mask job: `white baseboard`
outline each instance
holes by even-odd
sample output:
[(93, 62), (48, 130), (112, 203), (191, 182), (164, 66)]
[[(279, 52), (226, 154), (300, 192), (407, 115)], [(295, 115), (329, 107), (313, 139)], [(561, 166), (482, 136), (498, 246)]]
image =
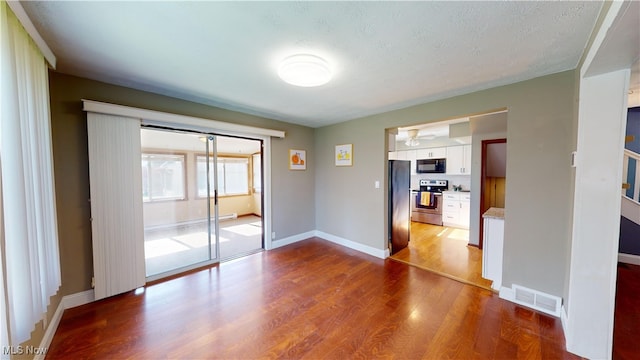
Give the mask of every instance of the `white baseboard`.
[(346, 247), (365, 253), (369, 255), (383, 259), (389, 257), (389, 250), (383, 250), (359, 243), (343, 238), (317, 230), (314, 230), (281, 239), (271, 241), (271, 249), (275, 249), (284, 246), (297, 242), (305, 240), (312, 237), (318, 237), (337, 244)]
[(561, 314), (560, 319), (561, 317), (561, 322), (563, 330), (563, 334), (565, 339), (565, 344), (567, 339), (568, 323), (568, 316), (566, 312), (566, 307), (565, 309), (564, 303), (561, 307)]
[[(94, 301), (95, 297), (94, 294), (94, 290), (88, 290), (83, 292), (65, 296), (61, 300), (51, 320), (48, 325), (44, 335), (39, 346), (40, 349), (48, 349), (64, 312), (64, 310), (86, 304)], [(36, 360), (45, 360), (46, 352), (43, 353), (39, 353), (33, 358)]]
[[(62, 317), (64, 310), (64, 297), (60, 302), (51, 320), (48, 324), (47, 328), (39, 345), (39, 349), (48, 349)], [(45, 353), (39, 352), (34, 356), (34, 360), (44, 360), (46, 356), (46, 351), (43, 352)]]
[(504, 287), (504, 286), (500, 288), (499, 293), (499, 297), (502, 299), (513, 302), (513, 299), (515, 299), (515, 292), (510, 288)]
[(624, 263), (636, 265), (640, 265), (640, 256), (636, 255), (622, 253), (618, 253), (618, 261)]
[(64, 304), (64, 308), (67, 309), (79, 306), (93, 302), (95, 299), (94, 290), (88, 290), (83, 292), (82, 292), (65, 296), (62, 300)]
[(316, 231), (310, 231), (303, 233), (284, 238), (277, 240), (273, 240), (271, 243), (271, 249), (273, 249), (288, 245), (297, 242), (316, 236)]
[(385, 259), (389, 256), (389, 250), (387, 249), (384, 250), (371, 247), (372, 246), (365, 245), (346, 239), (330, 234), (320, 231), (316, 231), (316, 236), (329, 241), (337, 244), (343, 246), (359, 251), (378, 258)]

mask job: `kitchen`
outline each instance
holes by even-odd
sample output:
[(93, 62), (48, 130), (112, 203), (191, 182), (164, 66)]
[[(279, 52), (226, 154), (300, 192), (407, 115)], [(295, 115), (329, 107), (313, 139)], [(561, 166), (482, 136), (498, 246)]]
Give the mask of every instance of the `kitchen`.
[[(504, 207), (506, 174), (501, 174), (499, 178), (486, 177), (482, 171), (482, 191), (471, 192), (472, 164), (472, 151), (476, 152), (474, 178), (479, 177), (484, 159), (478, 155), (485, 152), (485, 142), (502, 137), (502, 127), (506, 133), (506, 112), (477, 117), (465, 118), (401, 128), (389, 140), (389, 160), (408, 160), (410, 164), (410, 233), (407, 248), (392, 254), (392, 258), (462, 281), (490, 289), (492, 282), (482, 277), (483, 264), (482, 236), (476, 235), (479, 230), (482, 234), (482, 218), (475, 222), (472, 218), (471, 204), (478, 204), (482, 215), (489, 207)], [(504, 155), (501, 160), (506, 162), (506, 145), (502, 149)], [(478, 142), (474, 145), (472, 139)]]

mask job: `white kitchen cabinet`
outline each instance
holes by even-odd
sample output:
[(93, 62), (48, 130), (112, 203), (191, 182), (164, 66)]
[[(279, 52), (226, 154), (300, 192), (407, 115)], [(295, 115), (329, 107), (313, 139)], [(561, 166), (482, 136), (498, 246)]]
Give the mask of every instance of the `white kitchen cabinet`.
[(406, 160), (412, 161), (411, 162), (410, 168), (411, 170), (411, 175), (416, 175), (416, 150), (407, 150), (406, 153)]
[(416, 150), (400, 150), (395, 152), (395, 160), (407, 160), (411, 161), (411, 175), (416, 175)]
[(445, 191), (442, 198), (443, 200), (443, 225), (448, 226), (468, 229), (470, 220), (470, 192), (463, 192)]
[(492, 286), (493, 290), (500, 290), (502, 275), (504, 236), (504, 209), (500, 208), (491, 208), (483, 214), (483, 250), (482, 273), (483, 278), (493, 281)]
[(451, 146), (446, 148), (446, 157), (447, 161), (446, 168), (446, 175), (471, 175), (471, 145), (462, 145), (460, 146)]
[(416, 158), (419, 159), (435, 159), (446, 158), (447, 156), (447, 148), (445, 147), (440, 147), (438, 148), (433, 148), (417, 149), (416, 152)]

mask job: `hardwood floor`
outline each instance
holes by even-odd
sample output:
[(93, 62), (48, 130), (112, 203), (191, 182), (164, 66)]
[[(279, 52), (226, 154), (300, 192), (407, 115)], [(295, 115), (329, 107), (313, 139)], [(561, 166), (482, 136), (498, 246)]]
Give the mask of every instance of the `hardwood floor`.
[(622, 263), (618, 263), (616, 298), (616, 305), (614, 319), (613, 348), (613, 359), (638, 359), (640, 356), (637, 336), (640, 329), (640, 266)]
[(482, 251), (476, 247), (468, 246), (468, 230), (459, 229), (416, 222), (412, 222), (409, 246), (395, 254), (391, 256), (392, 259), (410, 264), (465, 283), (481, 287), (490, 290), (492, 281), (482, 278)]
[(281, 248), (252, 255), (174, 279), (148, 286), (140, 293), (130, 292), (65, 311), (47, 354), (47, 359), (70, 358), (112, 359), (217, 358), (252, 359), (256, 358), (329, 359), (366, 358), (433, 359), (492, 359), (572, 359), (576, 357), (566, 352), (560, 320), (521, 307), (501, 299), (489, 291), (462, 283), (395, 261), (379, 259), (315, 238)]

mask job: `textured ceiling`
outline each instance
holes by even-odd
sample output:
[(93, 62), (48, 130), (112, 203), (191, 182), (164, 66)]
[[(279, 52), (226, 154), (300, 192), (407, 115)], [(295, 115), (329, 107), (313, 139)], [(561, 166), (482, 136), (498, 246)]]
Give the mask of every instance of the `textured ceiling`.
[[(583, 52), (601, 7), (600, 2), (299, 2), (96, 2), (25, 1), (23, 7), (58, 58), (58, 71), (66, 73), (285, 121), (316, 127), (532, 78), (575, 68)], [(283, 58), (299, 51), (322, 55), (335, 69), (334, 79), (326, 85), (315, 88), (300, 88), (283, 83), (276, 75), (277, 64)]]

